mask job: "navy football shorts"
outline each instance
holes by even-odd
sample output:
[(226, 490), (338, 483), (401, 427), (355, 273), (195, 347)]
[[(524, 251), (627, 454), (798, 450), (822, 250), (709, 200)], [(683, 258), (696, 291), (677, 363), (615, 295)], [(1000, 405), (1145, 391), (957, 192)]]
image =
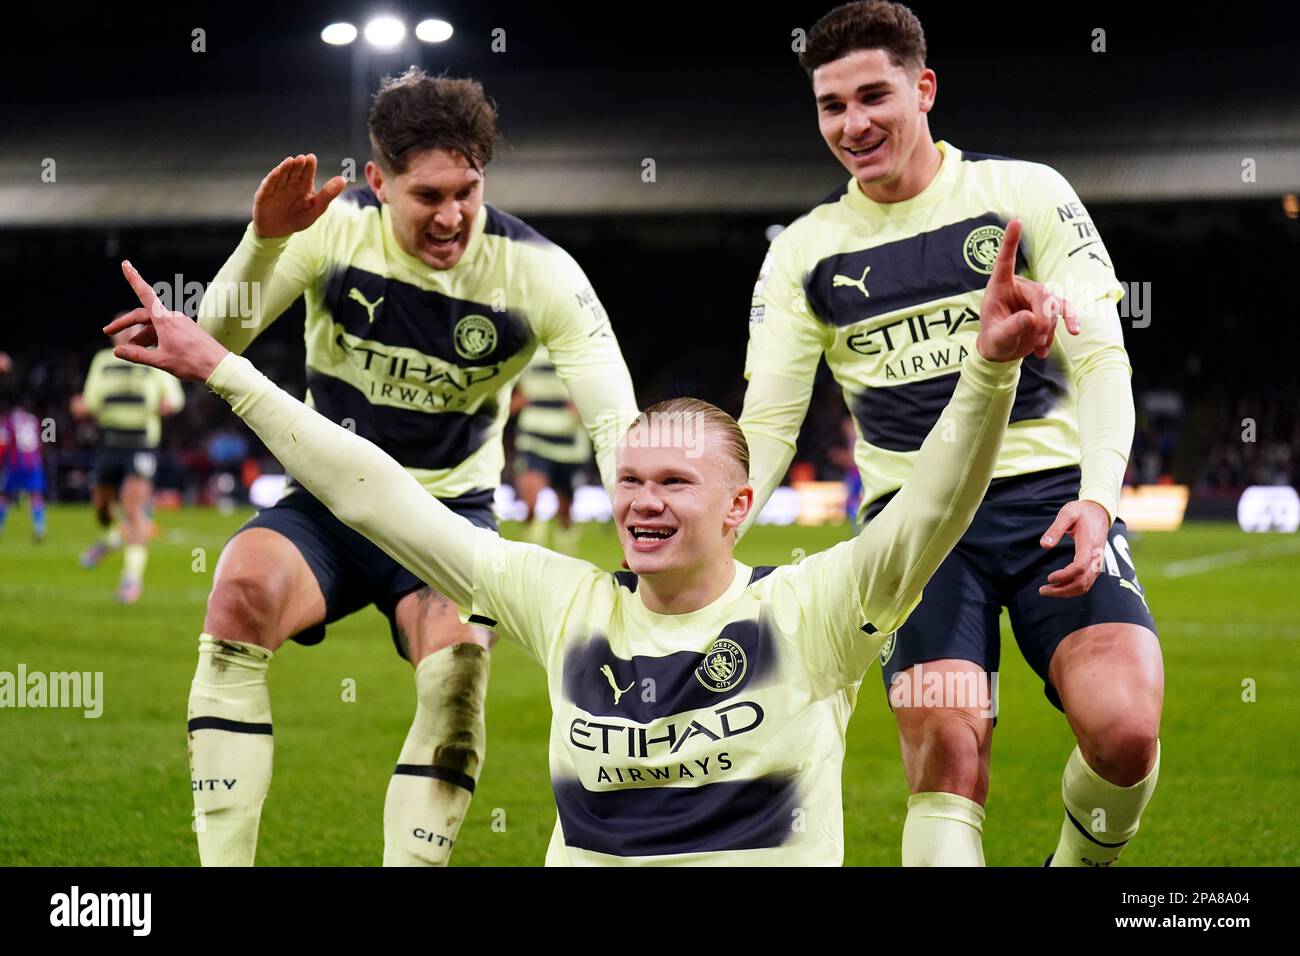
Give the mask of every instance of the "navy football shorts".
[(97, 451), (93, 466), (93, 484), (104, 486), (119, 487), (127, 477), (137, 477), (151, 481), (155, 474), (157, 467), (156, 449), (149, 448), (135, 449), (113, 447), (102, 444)]
[[(299, 550), (315, 576), (325, 600), (326, 612), (324, 621), (293, 636), (293, 641), (306, 645), (319, 644), (324, 638), (327, 625), (372, 604), (388, 618), (392, 640), (400, 656), (406, 657), (395, 619), (395, 608), (402, 598), (427, 584), (390, 557), (378, 547), (335, 517), (322, 502), (298, 486), (271, 507), (261, 511), (239, 529), (268, 528), (288, 538)], [(441, 500), (443, 504), (478, 527), (498, 531), (493, 507), (494, 490), (487, 489)]]
[(531, 452), (525, 452), (516, 459), (524, 465), (525, 470), (537, 471), (545, 474), (551, 487), (556, 493), (572, 498), (576, 490), (578, 474), (583, 468), (582, 464), (559, 462)]
[[(922, 601), (895, 635), (881, 649), (882, 674), (887, 692), (896, 675), (917, 664), (948, 658), (972, 661), (989, 674), (996, 674), (1000, 663), (999, 613), (1007, 607), (1013, 634), (1027, 662), (1043, 682), (1047, 699), (1063, 710), (1059, 696), (1049, 681), (1049, 664), (1059, 644), (1074, 631), (1096, 624), (1127, 623), (1157, 631), (1136, 576), (1124, 521), (1117, 519), (1110, 529), (1102, 571), (1087, 594), (1072, 598), (1045, 597), (1037, 593), (1049, 574), (1073, 562), (1074, 542), (1068, 535), (1049, 550), (1038, 543), (1065, 503), (1078, 499), (1080, 471), (1074, 467), (994, 480), (968, 531), (925, 586)], [(874, 503), (867, 513), (877, 513), (886, 499)]]

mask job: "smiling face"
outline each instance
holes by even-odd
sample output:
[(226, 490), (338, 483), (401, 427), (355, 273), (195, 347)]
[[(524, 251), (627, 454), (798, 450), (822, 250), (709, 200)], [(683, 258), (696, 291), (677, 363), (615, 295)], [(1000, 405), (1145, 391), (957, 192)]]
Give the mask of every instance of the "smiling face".
[(919, 192), (929, 181), (925, 172), (933, 160), (934, 147), (929, 132), (927, 115), (933, 106), (937, 84), (934, 72), (927, 68), (913, 71), (892, 61), (884, 49), (859, 49), (821, 65), (813, 71), (812, 79), (821, 136), (837, 159), (859, 183), (865, 195), (878, 201), (897, 201)]
[(713, 428), (703, 429), (698, 441), (690, 443), (659, 441), (651, 424), (642, 421), (630, 429), (618, 452), (613, 514), (628, 569), (640, 575), (669, 577), (688, 588), (692, 577), (731, 562), (736, 530), (752, 508), (753, 493), (742, 468)]
[(379, 199), (388, 204), (395, 237), (403, 250), (434, 269), (448, 269), (456, 265), (465, 252), (474, 222), (482, 207), (484, 176), (462, 154), (444, 149), (431, 149), (412, 158), (405, 172), (397, 174), (385, 173), (382, 167), (372, 161), (366, 165), (366, 179)]

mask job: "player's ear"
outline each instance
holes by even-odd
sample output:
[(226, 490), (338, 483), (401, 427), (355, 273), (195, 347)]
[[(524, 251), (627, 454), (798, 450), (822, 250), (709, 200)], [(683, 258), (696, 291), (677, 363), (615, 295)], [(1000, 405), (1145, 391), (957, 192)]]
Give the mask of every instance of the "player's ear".
[(743, 524), (753, 507), (754, 499), (754, 488), (747, 482), (734, 492), (730, 508), (724, 521), (724, 526), (729, 530), (733, 530)]
[(917, 72), (916, 83), (918, 94), (918, 105), (921, 112), (926, 113), (930, 112), (934, 105), (937, 94), (937, 77), (934, 71), (927, 67)]
[(367, 183), (378, 199), (382, 202), (387, 202), (384, 176), (381, 167), (372, 160), (366, 162), (364, 172)]

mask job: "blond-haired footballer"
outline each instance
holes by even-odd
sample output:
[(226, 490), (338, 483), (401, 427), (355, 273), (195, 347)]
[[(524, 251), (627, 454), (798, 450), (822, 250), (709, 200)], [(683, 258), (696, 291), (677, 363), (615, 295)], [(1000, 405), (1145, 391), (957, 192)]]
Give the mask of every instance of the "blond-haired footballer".
[(1012, 222), (983, 300), (981, 330), (939, 427), (926, 440), (915, 475), (864, 533), (790, 567), (749, 568), (734, 560), (735, 534), (754, 504), (744, 437), (733, 418), (704, 402), (679, 398), (645, 410), (618, 447), (613, 515), (629, 572), (610, 574), (584, 561), (504, 539), (452, 513), (379, 448), (294, 400), (180, 314), (163, 311), (147, 282), (127, 263), (123, 269), (143, 305), (107, 329), (144, 324), (119, 356), (207, 383), (247, 421), (284, 465), (339, 517), (453, 600), (466, 620), (482, 622), (523, 647), (545, 669), (551, 706), (550, 765), (558, 816), (547, 857), (549, 864), (839, 864), (843, 854), (840, 782), (847, 722), (862, 674), (886, 638), (906, 619), (926, 582), (968, 525), (991, 477), (1025, 355), (1050, 349), (1061, 302), (1012, 274), (1019, 225)]

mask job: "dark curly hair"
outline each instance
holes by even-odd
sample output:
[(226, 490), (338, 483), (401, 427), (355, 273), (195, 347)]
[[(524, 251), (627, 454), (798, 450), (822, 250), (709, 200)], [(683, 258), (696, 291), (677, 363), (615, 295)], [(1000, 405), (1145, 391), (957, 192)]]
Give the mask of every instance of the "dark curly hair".
[(799, 54), (799, 62), (810, 77), (818, 67), (859, 50), (883, 49), (893, 63), (914, 73), (924, 68), (927, 50), (924, 32), (920, 22), (907, 6), (888, 0), (857, 0), (836, 7), (817, 20), (808, 33), (805, 50)]
[(368, 119), (369, 135), (375, 161), (389, 174), (404, 174), (414, 156), (432, 149), (442, 149), (461, 154), (474, 168), (482, 170), (491, 159), (498, 138), (495, 107), (477, 80), (431, 75), (414, 66), (399, 76), (385, 78), (373, 100)]

